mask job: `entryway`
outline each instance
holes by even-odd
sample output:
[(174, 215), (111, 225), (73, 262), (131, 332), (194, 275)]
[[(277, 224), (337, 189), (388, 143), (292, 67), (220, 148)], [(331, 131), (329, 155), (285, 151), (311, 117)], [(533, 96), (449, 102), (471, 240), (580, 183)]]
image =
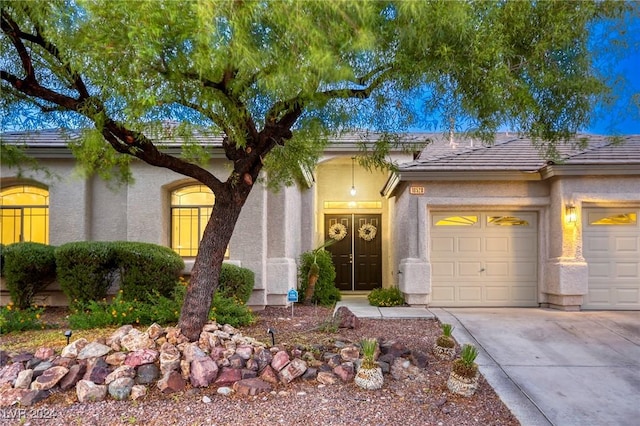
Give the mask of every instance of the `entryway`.
[(326, 214), (325, 219), (324, 234), (326, 240), (333, 238), (337, 241), (326, 249), (332, 253), (332, 259), (336, 268), (336, 287), (342, 291), (357, 291), (370, 290), (382, 287), (382, 271), (381, 254), (382, 242), (381, 214)]

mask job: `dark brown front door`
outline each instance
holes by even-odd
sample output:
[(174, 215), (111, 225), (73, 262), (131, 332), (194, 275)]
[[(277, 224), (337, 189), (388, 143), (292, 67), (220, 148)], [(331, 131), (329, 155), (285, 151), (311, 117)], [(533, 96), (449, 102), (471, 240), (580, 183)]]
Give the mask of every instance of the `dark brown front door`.
[[(342, 215), (325, 215), (325, 239), (330, 239), (332, 234), (337, 241), (326, 249), (332, 253), (332, 259), (336, 268), (336, 286), (340, 291), (369, 290), (381, 287), (381, 240), (382, 236), (381, 223), (381, 214), (344, 214)], [(340, 231), (347, 231), (341, 239)], [(336, 234), (340, 235), (336, 238)]]

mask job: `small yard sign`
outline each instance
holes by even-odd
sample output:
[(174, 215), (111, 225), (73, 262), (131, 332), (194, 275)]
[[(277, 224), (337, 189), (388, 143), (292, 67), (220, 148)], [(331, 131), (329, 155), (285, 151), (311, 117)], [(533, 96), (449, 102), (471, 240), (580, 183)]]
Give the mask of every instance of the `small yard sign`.
[(288, 291), (287, 300), (289, 302), (298, 302), (298, 293), (295, 289), (291, 289)]

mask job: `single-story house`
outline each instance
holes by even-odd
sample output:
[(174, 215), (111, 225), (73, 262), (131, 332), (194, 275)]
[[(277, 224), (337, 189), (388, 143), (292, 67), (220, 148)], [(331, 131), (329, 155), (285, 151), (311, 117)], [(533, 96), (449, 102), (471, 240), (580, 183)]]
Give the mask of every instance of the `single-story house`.
[[(330, 145), (314, 170), (306, 171), (304, 181), (274, 193), (258, 182), (244, 207), (228, 249), (228, 261), (253, 270), (257, 280), (249, 304), (257, 308), (269, 305), (286, 305), (287, 291), (297, 286), (297, 262), (300, 255), (330, 238), (339, 240), (331, 246), (337, 273), (336, 285), (342, 292), (365, 292), (374, 288), (398, 286), (410, 305), (445, 306), (549, 306), (564, 309), (640, 309), (640, 136), (622, 137), (620, 145), (600, 136), (580, 135), (588, 140), (586, 148), (562, 147), (555, 163), (544, 159), (528, 140), (515, 135), (498, 134), (494, 145), (487, 146), (468, 138), (438, 134), (412, 133), (401, 137), (425, 147), (418, 155), (397, 150), (389, 157), (398, 167), (393, 173), (362, 168), (355, 159), (361, 143), (375, 142), (376, 134), (355, 134), (337, 138)], [(26, 152), (47, 169), (21, 173), (3, 163), (0, 169), (0, 199), (2, 244), (25, 240), (39, 241), (54, 245), (83, 240), (118, 240), (143, 241), (170, 246), (185, 258), (188, 272), (215, 197), (207, 188), (174, 172), (134, 161), (131, 166), (135, 182), (115, 189), (97, 177), (84, 177), (75, 171), (75, 162), (60, 131), (52, 130), (34, 134), (8, 133), (0, 135), (5, 143), (25, 143)], [(228, 173), (218, 137), (201, 138), (211, 155), (208, 168), (223, 178)], [(42, 293), (40, 303), (59, 305), (67, 302), (55, 286)], [(178, 153), (180, 146), (169, 142), (164, 149)], [(2, 291), (0, 303), (8, 303), (7, 293)]]

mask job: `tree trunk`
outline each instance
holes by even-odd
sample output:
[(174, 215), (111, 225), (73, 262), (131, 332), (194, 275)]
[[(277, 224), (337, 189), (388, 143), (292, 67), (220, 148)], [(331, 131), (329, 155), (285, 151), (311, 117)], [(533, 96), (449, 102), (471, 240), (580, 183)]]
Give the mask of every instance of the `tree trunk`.
[(192, 341), (198, 341), (203, 325), (208, 321), (208, 317), (211, 307), (214, 293), (218, 287), (220, 274), (225, 252), (228, 245), (248, 192), (240, 193), (231, 189), (234, 194), (230, 197), (222, 197), (217, 194), (212, 213), (203, 235), (191, 274), (191, 278), (186, 293), (178, 324), (182, 334)]

